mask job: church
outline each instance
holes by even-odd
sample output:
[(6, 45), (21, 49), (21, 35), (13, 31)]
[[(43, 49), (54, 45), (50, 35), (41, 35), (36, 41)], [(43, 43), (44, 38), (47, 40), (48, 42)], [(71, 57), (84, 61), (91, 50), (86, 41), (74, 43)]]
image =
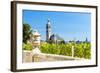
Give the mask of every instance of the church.
[(51, 43), (57, 43), (55, 44), (65, 43), (64, 39), (60, 37), (60, 36), (56, 34), (52, 34), (52, 29), (50, 19), (47, 20), (46, 29), (46, 42)]

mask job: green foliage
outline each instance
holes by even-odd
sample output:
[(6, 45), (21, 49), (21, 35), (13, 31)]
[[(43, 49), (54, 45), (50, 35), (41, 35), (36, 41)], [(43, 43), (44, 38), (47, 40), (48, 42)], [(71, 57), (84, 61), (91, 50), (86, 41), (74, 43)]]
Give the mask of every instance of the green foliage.
[(81, 43), (79, 44), (75, 44), (74, 55), (75, 57), (79, 57), (82, 58), (83, 57), (83, 53), (84, 49), (83, 48), (83, 44)]
[(25, 50), (31, 51), (33, 47), (32, 44), (28, 43), (28, 44), (23, 43), (22, 47), (24, 51)]
[(71, 46), (66, 44), (67, 45), (63, 44), (51, 44), (45, 43), (47, 44), (41, 44), (40, 50), (44, 53), (54, 54), (63, 55), (71, 56)]
[(71, 46), (68, 44), (61, 44), (60, 46), (59, 44), (60, 54), (61, 55), (71, 56)]
[(27, 40), (31, 39), (30, 38), (31, 33), (32, 34), (31, 26), (28, 24), (23, 24), (23, 43), (27, 43)]
[(88, 59), (91, 58), (91, 47), (90, 43), (81, 43), (79, 44), (75, 44), (75, 51), (74, 49), (75, 53), (74, 52), (75, 55), (73, 56), (77, 57), (84, 58)]
[(90, 43), (79, 43), (77, 44), (73, 42), (74, 43), (62, 44), (53, 44), (45, 43), (41, 43), (41, 44), (40, 48), (41, 52), (51, 54), (56, 54), (60, 55), (71, 56), (72, 54), (72, 46), (74, 46), (74, 57), (84, 58), (89, 59), (91, 58), (91, 47)]
[[(91, 58), (91, 46), (88, 42), (86, 45), (85, 43), (84, 52), (84, 57), (88, 59), (89, 58)], [(89, 48), (90, 48), (90, 49), (89, 50)]]

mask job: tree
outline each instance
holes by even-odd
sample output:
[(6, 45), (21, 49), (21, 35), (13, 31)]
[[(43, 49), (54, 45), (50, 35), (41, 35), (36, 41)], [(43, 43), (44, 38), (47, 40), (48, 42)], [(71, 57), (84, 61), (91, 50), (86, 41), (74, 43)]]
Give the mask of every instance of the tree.
[(23, 42), (26, 43), (27, 43), (27, 40), (29, 40), (31, 36), (32, 32), (31, 27), (29, 24), (23, 24)]
[(65, 41), (63, 40), (61, 40), (60, 44), (65, 44)]

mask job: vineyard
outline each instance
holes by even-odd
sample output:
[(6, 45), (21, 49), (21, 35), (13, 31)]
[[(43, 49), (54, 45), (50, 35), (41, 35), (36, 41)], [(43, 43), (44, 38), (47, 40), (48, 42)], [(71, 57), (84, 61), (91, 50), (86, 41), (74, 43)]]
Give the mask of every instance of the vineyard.
[(40, 48), (41, 52), (49, 54), (55, 54), (60, 55), (71, 56), (72, 54), (72, 46), (74, 46), (74, 57), (84, 58), (89, 59), (91, 58), (91, 47), (90, 43), (77, 43), (79, 44), (74, 43), (60, 44), (53, 44), (45, 43), (41, 43), (41, 44)]
[[(44, 42), (42, 42), (40, 46), (40, 49), (42, 53), (53, 54), (61, 55), (70, 56), (72, 55), (72, 46), (74, 46), (74, 57), (82, 58), (89, 59), (91, 58), (91, 47), (90, 43), (82, 43), (84, 42), (80, 43), (76, 44), (78, 43), (73, 43), (59, 44), (51, 44)], [(30, 50), (31, 51), (33, 47), (32, 44), (23, 44), (23, 49), (26, 50)]]

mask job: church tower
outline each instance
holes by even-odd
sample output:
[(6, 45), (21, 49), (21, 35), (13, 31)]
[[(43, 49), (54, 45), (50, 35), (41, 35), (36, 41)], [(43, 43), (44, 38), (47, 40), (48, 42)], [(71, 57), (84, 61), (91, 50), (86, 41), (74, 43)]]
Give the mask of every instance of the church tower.
[(51, 26), (50, 19), (48, 19), (46, 26), (46, 41), (49, 41), (50, 40), (51, 32)]

